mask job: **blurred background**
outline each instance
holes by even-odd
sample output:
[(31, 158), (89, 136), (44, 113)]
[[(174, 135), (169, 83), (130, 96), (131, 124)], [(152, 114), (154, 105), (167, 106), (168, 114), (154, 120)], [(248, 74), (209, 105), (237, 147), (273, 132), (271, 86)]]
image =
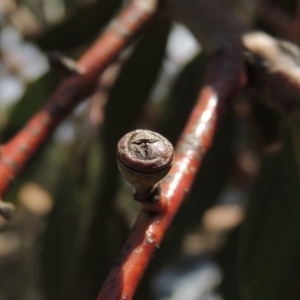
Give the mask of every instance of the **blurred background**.
[[(128, 235), (140, 206), (132, 200), (132, 188), (119, 175), (115, 161), (115, 147), (119, 139), (130, 130), (145, 128), (157, 131), (165, 136), (175, 145), (196, 99), (206, 68), (207, 58), (201, 50), (201, 46), (183, 25), (175, 22), (167, 10), (163, 10), (146, 29), (103, 73), (93, 94), (81, 104), (65, 119), (27, 167), (4, 199), (17, 205), (17, 210), (11, 222), (0, 218), (0, 300), (56, 300), (63, 299), (94, 300)], [(205, 158), (188, 199), (181, 208), (148, 270), (134, 299), (153, 300), (300, 300), (300, 233), (299, 154), (295, 149), (300, 126), (263, 104), (264, 96), (253, 86), (233, 101), (233, 106), (223, 118), (211, 149)], [(127, 1), (115, 0), (0, 0), (0, 133), (1, 143), (8, 141), (45, 102), (66, 74), (49, 66), (47, 56), (56, 51), (76, 60), (101, 33), (113, 17), (126, 5)], [(245, 0), (228, 0), (226, 4), (249, 25), (279, 37), (288, 38), (289, 18), (300, 18), (300, 6), (296, 0), (257, 1)]]

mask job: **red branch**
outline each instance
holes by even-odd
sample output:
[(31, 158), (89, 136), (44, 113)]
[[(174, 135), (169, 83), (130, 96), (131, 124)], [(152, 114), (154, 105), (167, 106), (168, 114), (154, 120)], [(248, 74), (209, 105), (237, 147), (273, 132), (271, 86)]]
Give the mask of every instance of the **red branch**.
[(146, 270), (148, 264), (155, 251), (159, 246), (172, 220), (189, 191), (201, 162), (204, 155), (211, 145), (214, 135), (219, 116), (237, 90), (243, 86), (246, 78), (240, 62), (236, 57), (217, 54), (220, 55), (211, 63), (207, 78), (207, 84), (203, 87), (196, 104), (191, 114), (187, 124), (177, 144), (174, 164), (168, 176), (162, 181), (161, 186), (162, 190), (160, 200), (154, 204), (149, 204), (143, 207), (139, 215), (128, 239), (122, 251), (97, 298), (97, 300), (116, 300), (124, 299), (128, 300), (132, 298), (141, 279)]
[(156, 0), (132, 0), (128, 7), (114, 20), (109, 27), (99, 39), (83, 56), (78, 62), (78, 69), (82, 72), (73, 75), (64, 80), (54, 93), (46, 105), (35, 115), (31, 119), (21, 131), (9, 141), (0, 148), (0, 199), (4, 194), (28, 161), (35, 153), (39, 147), (49, 136), (60, 121), (86, 96), (92, 92), (101, 73), (116, 57), (132, 38), (136, 32), (143, 28), (150, 19), (154, 12), (156, 7)]

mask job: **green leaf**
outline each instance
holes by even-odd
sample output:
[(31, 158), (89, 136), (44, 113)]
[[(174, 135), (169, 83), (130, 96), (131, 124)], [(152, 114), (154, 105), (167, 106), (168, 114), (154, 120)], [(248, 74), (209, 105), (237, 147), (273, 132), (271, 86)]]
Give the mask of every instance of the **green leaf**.
[[(143, 291), (147, 282), (147, 278), (155, 276), (159, 270), (170, 263), (180, 255), (180, 250), (181, 242), (189, 231), (193, 230), (199, 226), (203, 212), (217, 200), (219, 194), (227, 180), (232, 162), (231, 151), (231, 145), (233, 134), (233, 123), (234, 119), (230, 110), (222, 120), (221, 125), (218, 129), (212, 146), (204, 158), (191, 190), (187, 197), (185, 202), (181, 207), (174, 219), (164, 239), (160, 249), (151, 263), (146, 274), (146, 279), (142, 282), (137, 294), (137, 299), (143, 299)], [(164, 118), (159, 132), (169, 139), (175, 144), (187, 121), (201, 88), (201, 81), (203, 77), (205, 69), (205, 60), (203, 55), (197, 57), (186, 66), (179, 76), (166, 102), (163, 114)]]
[(185, 125), (192, 108), (195, 103), (200, 90), (201, 84), (205, 71), (205, 58), (203, 54), (197, 56), (190, 62), (189, 62), (179, 75), (163, 106), (161, 114), (161, 119), (160, 132), (170, 140), (174, 145), (179, 137), (179, 136)]
[(35, 42), (44, 50), (50, 50), (57, 49), (60, 51), (72, 50), (72, 48), (85, 44), (96, 38), (99, 34), (101, 29), (111, 18), (114, 12), (119, 8), (121, 1), (119, 0), (99, 0), (93, 4), (80, 10), (71, 17), (60, 24), (54, 27), (40, 37)]
[(284, 292), (286, 288), (286, 284), (292, 277), (291, 269), (295, 258), (299, 255), (300, 231), (300, 197), (298, 176), (296, 159), (291, 139), (290, 132), (287, 132), (285, 144), (282, 150), (278, 153), (263, 157), (262, 161), (261, 172), (254, 187), (251, 199), (248, 216), (242, 232), (240, 248), (240, 256), (239, 267), (241, 288), (243, 300), (255, 299), (256, 300), (291, 300), (296, 298), (286, 296)]
[(166, 43), (170, 27), (170, 21), (165, 19), (155, 19), (150, 25), (143, 38), (138, 45), (129, 59), (125, 63), (113, 87), (108, 100), (105, 117), (104, 132), (103, 136), (105, 149), (104, 148), (103, 165), (97, 191), (95, 197), (93, 211), (94, 213), (91, 220), (91, 230), (87, 238), (87, 242), (84, 257), (82, 257), (81, 266), (78, 277), (70, 285), (75, 293), (77, 299), (95, 299), (95, 298), (113, 263), (116, 258), (127, 235), (127, 229), (122, 218), (114, 209), (113, 204), (118, 188), (119, 173), (116, 166), (115, 149), (118, 140), (127, 132), (134, 129), (139, 115), (146, 102), (149, 93), (157, 77), (164, 55)]
[(55, 71), (51, 71), (46, 73), (39, 78), (34, 82), (29, 84), (25, 93), (17, 103), (12, 109), (9, 117), (9, 121), (3, 133), (2, 139), (5, 141), (11, 137), (24, 126), (29, 119), (44, 105), (47, 99), (61, 80), (61, 75)]
[(111, 92), (106, 110), (105, 127), (105, 139), (115, 147), (118, 140), (130, 130), (135, 129), (138, 116), (141, 112), (158, 75), (165, 52), (165, 48), (168, 35), (170, 28), (170, 21), (165, 19), (157, 19), (151, 25), (144, 37), (135, 50), (133, 54), (124, 65), (120, 74)]

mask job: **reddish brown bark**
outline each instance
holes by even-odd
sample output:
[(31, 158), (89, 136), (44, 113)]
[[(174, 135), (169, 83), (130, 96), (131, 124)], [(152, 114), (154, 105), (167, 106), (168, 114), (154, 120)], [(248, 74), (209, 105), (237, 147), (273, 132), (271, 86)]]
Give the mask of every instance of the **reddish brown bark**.
[(116, 57), (132, 38), (137, 31), (144, 27), (155, 11), (156, 4), (156, 0), (145, 1), (137, 0), (133, 0), (125, 10), (114, 20), (106, 31), (99, 39), (82, 57), (78, 62), (78, 68), (81, 72), (68, 77), (57, 89), (47, 103), (26, 125), (18, 134), (0, 148), (0, 199), (28, 161), (35, 153), (41, 144), (46, 141), (53, 130), (62, 119), (86, 96), (92, 92), (97, 82), (99, 76), (111, 61), (112, 62)]
[(209, 148), (212, 142), (220, 114), (223, 113), (228, 101), (232, 98), (236, 91), (244, 85), (246, 77), (240, 61), (236, 58), (220, 54), (212, 63), (208, 72), (207, 82), (202, 89), (196, 104), (184, 129), (177, 145), (174, 164), (170, 172), (161, 184), (161, 196), (158, 202), (149, 204), (143, 206), (129, 237), (121, 253), (96, 300), (111, 299), (109, 300), (125, 299), (127, 300), (132, 299), (136, 289), (154, 253), (159, 247), (162, 240), (174, 216), (189, 192), (197, 171), (201, 163), (203, 156)]

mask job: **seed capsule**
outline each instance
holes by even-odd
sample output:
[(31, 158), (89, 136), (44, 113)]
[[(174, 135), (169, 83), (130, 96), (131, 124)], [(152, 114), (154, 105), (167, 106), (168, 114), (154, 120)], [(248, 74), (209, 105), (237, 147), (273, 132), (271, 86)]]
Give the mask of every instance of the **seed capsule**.
[(159, 182), (169, 171), (172, 165), (174, 154), (173, 146), (166, 138), (155, 132), (147, 130), (135, 130), (122, 137), (117, 146), (117, 159), (118, 167), (123, 177), (134, 186), (135, 190), (134, 197), (135, 200), (143, 202), (149, 202), (157, 200), (159, 195)]

